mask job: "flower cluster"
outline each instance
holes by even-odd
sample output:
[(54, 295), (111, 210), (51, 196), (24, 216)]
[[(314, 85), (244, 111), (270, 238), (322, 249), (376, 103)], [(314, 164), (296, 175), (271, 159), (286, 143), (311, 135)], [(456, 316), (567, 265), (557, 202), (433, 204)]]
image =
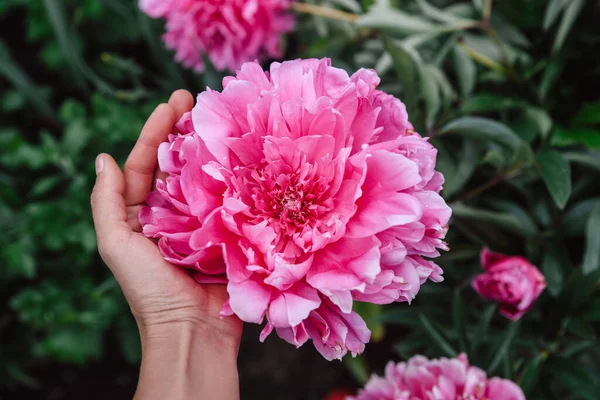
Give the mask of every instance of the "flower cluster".
[(352, 310), (353, 300), (373, 303), (410, 302), (426, 280), (442, 281), (442, 270), (428, 258), (439, 256), (438, 249), (448, 249), (443, 241), (451, 211), (439, 194), (444, 179), (435, 169), (437, 149), (413, 130), (401, 101), (376, 89), (380, 79), (374, 71), (362, 69), (350, 76), (343, 70), (332, 67), (328, 59), (307, 59), (272, 64), (268, 73), (256, 63), (245, 63), (234, 77), (224, 78), (222, 93), (210, 89), (198, 95), (196, 107), (178, 123), (179, 134), (170, 136), (159, 148), (159, 168), (169, 176), (150, 195), (140, 215), (144, 235), (156, 239), (163, 256), (172, 263), (197, 270), (195, 279), (204, 283), (226, 283), (229, 296), (221, 315), (236, 315), (244, 321), (254, 323), (267, 322), (260, 336), (262, 341), (274, 330), (285, 340), (299, 347), (310, 339), (327, 360), (362, 352), (371, 335), (363, 319)]
[(526, 400), (522, 391), (514, 382), (494, 377), (489, 379), (484, 371), (469, 364), (465, 353), (454, 359), (441, 358), (431, 360), (419, 355), (413, 357), (406, 362), (397, 363), (389, 362), (385, 369), (385, 377), (379, 377), (374, 375), (356, 397), (350, 397), (349, 400)]
[(276, 58), (280, 57), (280, 35), (293, 29), (294, 21), (288, 10), (292, 0), (140, 0), (140, 8), (151, 17), (166, 19), (166, 32), (163, 38), (167, 46), (176, 51), (176, 60), (198, 72), (204, 71), (203, 55), (207, 55), (211, 62), (217, 70), (235, 70), (244, 62), (249, 61), (266, 56)]
[(511, 320), (517, 320), (533, 306), (533, 302), (537, 299), (546, 286), (546, 281), (544, 276), (537, 268), (521, 256), (509, 256), (492, 252), (486, 248), (481, 252), (480, 256), (482, 267), (487, 271), (475, 277), (472, 283), (473, 288), (482, 296), (500, 303), (500, 313)]

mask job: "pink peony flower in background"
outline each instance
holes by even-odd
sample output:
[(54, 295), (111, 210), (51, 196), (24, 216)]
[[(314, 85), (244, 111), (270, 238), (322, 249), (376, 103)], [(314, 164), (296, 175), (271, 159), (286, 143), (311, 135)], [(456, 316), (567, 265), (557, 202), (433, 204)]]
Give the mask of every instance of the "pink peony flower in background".
[(293, 29), (294, 21), (288, 9), (292, 0), (139, 0), (140, 8), (151, 17), (166, 19), (166, 32), (163, 38), (168, 48), (176, 52), (175, 58), (185, 66), (199, 72), (204, 70), (203, 56), (206, 54), (217, 70), (235, 70), (244, 62), (251, 61), (265, 56), (275, 58), (280, 57), (280, 35)]
[(480, 254), (481, 263), (486, 272), (475, 277), (472, 283), (473, 288), (483, 297), (500, 303), (500, 313), (511, 320), (517, 320), (532, 307), (533, 302), (537, 299), (546, 286), (545, 278), (537, 268), (521, 256), (508, 256), (492, 252), (485, 247)]
[(505, 379), (495, 378), (488, 379), (484, 371), (469, 364), (465, 353), (454, 359), (441, 358), (431, 360), (419, 355), (413, 357), (406, 362), (397, 363), (389, 362), (386, 367), (384, 377), (373, 375), (356, 397), (349, 397), (348, 400), (526, 400), (522, 390), (513, 382)]
[(267, 73), (256, 63), (245, 63), (235, 77), (224, 78), (222, 93), (208, 89), (199, 95), (193, 111), (184, 115), (177, 127), (179, 132), (159, 147), (159, 167), (169, 175), (148, 198), (148, 206), (139, 213), (145, 236), (158, 239), (159, 248), (168, 262), (196, 270), (195, 278), (202, 283), (227, 283), (228, 298), (221, 315), (236, 315), (245, 322), (266, 324), (260, 336), (261, 342), (274, 330), (280, 337), (298, 347), (310, 339), (327, 360), (362, 352), (371, 335), (363, 319), (351, 309), (355, 300), (382, 304), (412, 301), (425, 280), (442, 281), (442, 270), (434, 263), (421, 257), (439, 256), (438, 249), (448, 249), (443, 241), (451, 211), (438, 193), (444, 180), (435, 170), (436, 149), (412, 130), (403, 103), (375, 89), (380, 80), (374, 71), (362, 69), (350, 76), (343, 70), (332, 67), (328, 58), (273, 63)]

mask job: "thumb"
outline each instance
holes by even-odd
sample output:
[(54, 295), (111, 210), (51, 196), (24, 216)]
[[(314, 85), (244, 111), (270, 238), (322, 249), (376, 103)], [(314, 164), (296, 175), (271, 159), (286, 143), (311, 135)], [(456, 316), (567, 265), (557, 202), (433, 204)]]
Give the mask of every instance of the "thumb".
[(124, 175), (115, 161), (109, 154), (100, 154), (96, 159), (96, 172), (97, 176), (96, 181), (91, 198), (91, 203), (99, 250), (103, 258), (105, 258), (114, 252), (118, 252), (119, 246), (124, 244), (125, 240), (131, 232), (131, 230), (127, 222), (127, 216), (124, 196), (125, 190), (125, 182)]

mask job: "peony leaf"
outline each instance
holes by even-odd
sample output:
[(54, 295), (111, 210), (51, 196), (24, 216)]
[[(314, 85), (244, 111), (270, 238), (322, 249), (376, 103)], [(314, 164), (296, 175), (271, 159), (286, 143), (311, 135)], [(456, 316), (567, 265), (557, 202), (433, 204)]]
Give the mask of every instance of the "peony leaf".
[(592, 149), (600, 150), (600, 131), (593, 128), (584, 127), (564, 129), (557, 126), (553, 131), (552, 134), (551, 144), (558, 147), (578, 145), (582, 145)]
[(531, 237), (537, 235), (537, 227), (533, 224), (524, 224), (522, 220), (516, 216), (508, 212), (498, 212), (475, 208), (459, 203), (452, 203), (450, 205), (453, 211), (453, 217), (477, 220), (477, 221), (489, 223), (499, 226), (510, 232), (516, 233), (524, 237)]
[(562, 229), (563, 233), (568, 236), (582, 236), (585, 234), (586, 226), (592, 212), (600, 203), (600, 197), (595, 197), (579, 202), (567, 210), (562, 219), (563, 220)]
[(564, 153), (563, 155), (568, 161), (576, 163), (597, 170), (595, 171), (600, 171), (600, 152), (590, 152), (586, 153), (576, 152), (572, 152), (568, 153)]
[(492, 375), (509, 352), (515, 337), (516, 337), (520, 325), (520, 321), (510, 323), (510, 324), (503, 335), (501, 335), (497, 341), (493, 346), (494, 350), (492, 353), (493, 357), (488, 365), (487, 372)]
[(476, 83), (476, 67), (474, 61), (461, 50), (457, 47), (454, 47), (452, 51), (454, 66), (458, 80), (460, 90), (463, 97), (467, 98), (474, 88)]
[(459, 192), (469, 180), (475, 171), (481, 157), (478, 147), (473, 141), (466, 139), (463, 143), (460, 160), (458, 162), (452, 174), (445, 174), (445, 180), (443, 193), (445, 198), (450, 198), (455, 194)]
[(452, 14), (439, 9), (435, 7), (430, 4), (425, 0), (417, 0), (417, 3), (423, 14), (432, 19), (440, 22), (447, 23), (454, 23), (473, 22), (459, 18)]
[(405, 13), (397, 9), (391, 7), (380, 1), (370, 7), (367, 13), (360, 16), (356, 23), (358, 27), (388, 30), (397, 33), (407, 35), (417, 33), (430, 32), (439, 28), (423, 18)]
[(572, 119), (573, 125), (600, 124), (600, 99), (592, 103), (589, 103), (580, 108)]
[(461, 106), (461, 111), (466, 114), (475, 113), (482, 113), (497, 112), (502, 110), (515, 109), (521, 108), (528, 104), (524, 101), (491, 94), (484, 93), (482, 94), (477, 94), (465, 99)]
[(582, 339), (594, 339), (596, 335), (595, 336), (595, 331), (592, 326), (588, 322), (581, 318), (577, 318), (573, 319), (570, 319), (567, 326), (567, 330), (572, 333), (576, 336)]
[(484, 311), (479, 319), (479, 322), (472, 337), (470, 344), (470, 355), (478, 354), (475, 352), (477, 351), (482, 340), (486, 334), (493, 316), (495, 315), (497, 306), (494, 304), (492, 304)]
[(487, 141), (493, 141), (515, 150), (522, 142), (518, 135), (507, 126), (499, 122), (490, 119), (478, 117), (463, 117), (450, 122), (441, 128), (439, 132), (441, 134), (455, 133), (470, 137)]
[(576, 20), (583, 8), (587, 0), (571, 0), (564, 12), (555, 38), (552, 51), (555, 53), (559, 52), (564, 42)]
[(582, 267), (584, 274), (588, 274), (600, 268), (600, 204), (597, 203), (591, 212), (587, 223), (586, 236), (586, 243), (583, 260)]
[(569, 0), (550, 0), (545, 12), (543, 26), (543, 30), (548, 30), (550, 27), (556, 20), (563, 8), (567, 5)]
[(465, 305), (463, 300), (459, 291), (455, 291), (453, 298), (453, 308), (452, 313), (454, 329), (455, 333), (457, 334), (461, 352), (466, 352), (467, 350), (466, 318), (465, 313)]
[(434, 326), (430, 320), (423, 313), (419, 313), (419, 319), (422, 326), (433, 341), (448, 357), (455, 357), (458, 355), (457, 351), (453, 348), (443, 336)]
[(520, 378), (519, 382), (522, 389), (526, 395), (529, 395), (535, 386), (539, 378), (542, 365), (542, 363), (547, 357), (546, 353), (542, 353), (537, 355), (526, 363)]
[(558, 258), (554, 253), (552, 247), (548, 247), (545, 252), (541, 267), (541, 270), (546, 280), (548, 292), (554, 297), (561, 293), (563, 282), (563, 271), (561, 267), (560, 262)]
[(367, 365), (363, 357), (359, 355), (360, 356), (354, 357), (344, 357), (343, 362), (351, 374), (360, 385), (364, 385), (368, 381), (369, 377), (369, 373)]
[(568, 161), (558, 152), (554, 150), (545, 149), (540, 151), (536, 155), (536, 161), (538, 169), (555, 204), (562, 210), (565, 206), (571, 194), (571, 170)]
[(407, 108), (408, 113), (411, 117), (413, 121), (419, 120), (418, 97), (419, 72), (417, 64), (419, 55), (407, 48), (400, 43), (384, 36), (384, 44), (386, 49), (390, 54), (392, 58), (394, 67), (399, 81), (402, 86), (403, 94), (403, 100)]

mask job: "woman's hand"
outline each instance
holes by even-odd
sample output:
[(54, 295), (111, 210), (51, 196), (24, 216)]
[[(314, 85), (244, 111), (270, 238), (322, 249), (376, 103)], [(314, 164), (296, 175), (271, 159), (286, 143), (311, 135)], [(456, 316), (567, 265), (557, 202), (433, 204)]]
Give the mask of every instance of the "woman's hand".
[(186, 398), (239, 399), (236, 362), (242, 327), (241, 321), (235, 317), (219, 318), (219, 311), (227, 296), (225, 285), (200, 285), (182, 269), (165, 261), (155, 243), (142, 235), (137, 216), (156, 180), (162, 177), (157, 169), (157, 153), (159, 144), (167, 139), (168, 133), (176, 133), (174, 126), (181, 116), (193, 107), (193, 98), (188, 92), (181, 90), (174, 93), (167, 104), (160, 104), (148, 119), (135, 146), (129, 156), (122, 172), (112, 157), (106, 154), (99, 155), (96, 161), (97, 178), (91, 200), (100, 254), (113, 273), (127, 299), (138, 325), (142, 341), (142, 365), (136, 398), (157, 398), (182, 399)]

